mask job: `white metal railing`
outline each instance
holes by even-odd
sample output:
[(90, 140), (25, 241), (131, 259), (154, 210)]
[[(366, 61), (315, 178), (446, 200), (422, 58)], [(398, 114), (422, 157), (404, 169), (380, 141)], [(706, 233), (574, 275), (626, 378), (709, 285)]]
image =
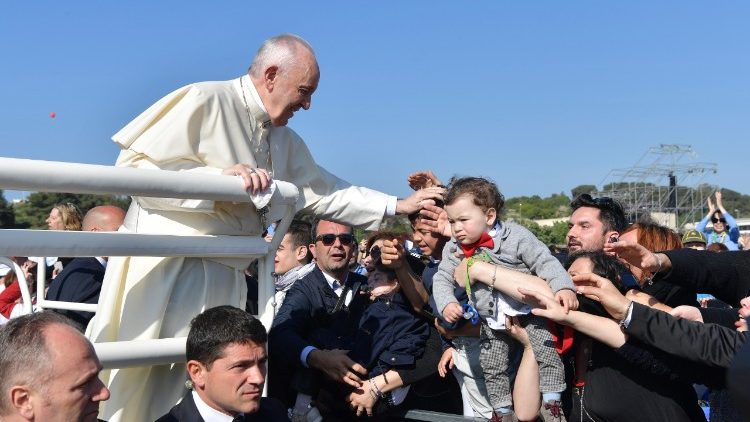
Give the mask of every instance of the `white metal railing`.
[[(258, 236), (185, 236), (148, 234), (26, 230), (0, 230), (0, 256), (54, 256), (77, 257), (104, 256), (223, 257), (259, 258), (259, 283), (258, 301), (260, 310), (273, 293), (272, 276), (274, 253), (287, 230), (296, 210), (298, 190), (293, 184), (276, 180), (277, 191), (271, 198), (269, 215), (279, 216), (281, 220), (270, 243)], [(139, 196), (241, 202), (250, 204), (251, 200), (238, 177), (157, 170), (136, 169), (84, 164), (5, 158), (0, 157), (0, 189), (52, 192), (115, 194)], [(106, 368), (162, 364), (184, 360), (185, 350), (185, 338), (144, 340), (95, 344), (97, 354)], [(45, 264), (38, 265), (38, 281), (37, 308), (95, 311), (96, 305), (44, 300)], [(25, 312), (31, 312), (30, 295), (26, 283), (20, 283)]]

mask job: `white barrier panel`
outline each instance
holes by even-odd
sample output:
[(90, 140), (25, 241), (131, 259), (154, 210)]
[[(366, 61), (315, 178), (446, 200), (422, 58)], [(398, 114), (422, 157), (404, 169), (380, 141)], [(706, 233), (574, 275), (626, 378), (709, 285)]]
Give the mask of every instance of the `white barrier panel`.
[(259, 237), (239, 236), (186, 236), (143, 234), (112, 232), (90, 232), (27, 230), (6, 229), (0, 231), (0, 256), (53, 256), (76, 257), (107, 256), (163, 256), (186, 257), (244, 257), (264, 255), (268, 253), (271, 244)]
[(97, 304), (78, 303), (72, 302), (66, 302), (47, 300), (42, 301), (38, 301), (39, 307), (74, 311), (82, 311), (95, 313), (97, 309)]
[[(105, 256), (164, 256), (229, 258), (234, 257), (259, 258), (259, 280), (258, 303), (261, 310), (274, 291), (271, 273), (273, 269), (274, 253), (287, 230), (296, 210), (299, 191), (293, 184), (276, 180), (277, 189), (270, 202), (269, 218), (281, 220), (270, 243), (256, 236), (182, 236), (116, 233), (27, 230), (0, 230), (0, 256), (53, 256), (76, 257)], [(250, 199), (238, 177), (159, 170), (136, 169), (84, 164), (6, 158), (0, 157), (0, 188), (31, 191), (130, 195), (134, 196), (216, 200), (250, 204)], [(185, 362), (185, 338), (95, 344), (97, 352), (105, 368), (111, 368)], [(71, 310), (95, 311), (95, 305), (42, 300), (43, 283), (38, 284), (38, 309), (46, 307)], [(22, 292), (26, 313), (31, 311), (28, 290), (24, 284)], [(45, 269), (43, 265), (38, 268), (39, 278), (44, 278)]]
[(86, 164), (6, 158), (0, 157), (0, 179), (3, 189), (30, 191), (103, 194), (192, 199), (204, 199), (221, 201), (250, 202), (248, 194), (244, 191), (242, 183), (239, 178), (219, 175), (172, 171), (128, 168)]
[(96, 343), (94, 345), (96, 353), (104, 367), (108, 369), (115, 368), (133, 367), (168, 364), (176, 362), (185, 362), (185, 355), (186, 337), (181, 337), (177, 338), (173, 338), (153, 340), (142, 340)]

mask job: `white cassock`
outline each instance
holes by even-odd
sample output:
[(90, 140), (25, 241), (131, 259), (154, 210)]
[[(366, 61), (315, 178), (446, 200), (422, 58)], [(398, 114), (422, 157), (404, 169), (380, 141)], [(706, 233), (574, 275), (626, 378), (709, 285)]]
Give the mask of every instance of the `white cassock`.
[[(274, 179), (294, 183), (301, 191), (298, 206), (320, 217), (345, 222), (372, 230), (378, 227), (387, 209), (395, 209), (395, 198), (370, 189), (353, 186), (329, 173), (316, 164), (303, 140), (288, 127), (273, 127), (249, 76), (229, 81), (196, 83), (176, 90), (153, 105), (116, 134), (112, 139), (122, 147), (116, 166), (221, 174), (224, 169), (240, 163), (272, 171)], [(96, 315), (88, 326), (87, 335), (92, 341), (102, 342), (187, 336), (191, 319), (207, 308), (227, 304), (243, 308), (246, 297), (246, 286), (243, 272), (250, 260), (144, 257), (112, 257), (108, 264)], [(263, 229), (253, 205), (214, 201), (135, 197), (121, 230), (131, 232), (188, 235), (260, 235)], [(103, 371), (102, 378), (111, 390), (111, 399), (101, 405), (100, 418), (111, 421), (151, 421), (164, 414), (183, 396), (186, 373), (184, 364)]]

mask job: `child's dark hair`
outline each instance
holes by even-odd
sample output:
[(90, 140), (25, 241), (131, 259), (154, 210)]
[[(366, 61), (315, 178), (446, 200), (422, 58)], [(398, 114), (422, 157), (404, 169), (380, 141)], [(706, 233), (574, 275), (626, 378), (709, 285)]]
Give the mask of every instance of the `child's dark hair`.
[(629, 271), (628, 268), (615, 257), (604, 253), (603, 251), (580, 251), (569, 256), (565, 265), (566, 271), (578, 258), (588, 258), (592, 263), (593, 268), (592, 271), (593, 273), (611, 281), (616, 288), (623, 294), (627, 293), (628, 288), (622, 284), (621, 278), (621, 274)]
[(445, 197), (445, 205), (453, 204), (460, 196), (469, 195), (473, 198), (473, 203), (484, 211), (494, 208), (499, 215), (504, 205), (504, 197), (494, 183), (486, 178), (476, 177), (465, 177), (461, 178), (453, 177), (449, 183), (448, 190)]

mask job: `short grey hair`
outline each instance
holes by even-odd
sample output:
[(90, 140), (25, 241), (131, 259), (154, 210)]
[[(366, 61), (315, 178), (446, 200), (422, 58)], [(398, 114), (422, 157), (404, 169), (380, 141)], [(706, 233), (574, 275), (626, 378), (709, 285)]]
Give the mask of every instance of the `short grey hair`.
[(304, 48), (315, 58), (315, 54), (313, 48), (305, 39), (293, 34), (283, 34), (267, 39), (259, 48), (248, 70), (249, 75), (254, 78), (261, 78), (264, 71), (269, 66), (276, 65), (282, 71), (289, 68), (295, 59), (300, 47)]
[(80, 332), (80, 327), (62, 315), (51, 311), (45, 311), (12, 319), (4, 326), (0, 327), (0, 415), (8, 415), (12, 410), (12, 403), (10, 403), (8, 392), (13, 386), (25, 385), (42, 392), (52, 372), (52, 364), (45, 340), (45, 333), (55, 325), (66, 325)]

